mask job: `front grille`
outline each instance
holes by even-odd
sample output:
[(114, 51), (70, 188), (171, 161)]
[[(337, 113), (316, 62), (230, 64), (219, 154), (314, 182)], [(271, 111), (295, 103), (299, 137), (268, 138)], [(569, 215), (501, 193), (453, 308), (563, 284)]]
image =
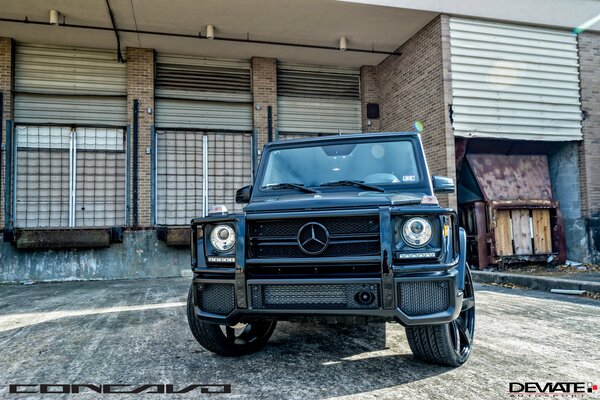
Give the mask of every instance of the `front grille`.
[(301, 228), (308, 223), (313, 222), (320, 224), (326, 228), (329, 233), (329, 244), (324, 251), (314, 256), (325, 257), (358, 256), (375, 256), (380, 254), (380, 244), (379, 221), (377, 216), (365, 216), (351, 217), (300, 218), (276, 220), (268, 220), (250, 221), (249, 226), (249, 235), (250, 239), (249, 258), (303, 258), (313, 256), (302, 251), (298, 242), (298, 235)]
[(219, 314), (229, 314), (233, 309), (235, 304), (234, 285), (225, 283), (201, 283), (196, 286), (198, 291), (196, 300), (198, 306), (202, 311)]
[[(332, 310), (355, 309), (378, 309), (380, 304), (379, 284), (279, 284), (268, 284), (266, 285), (250, 285), (252, 308), (257, 309), (302, 310)], [(359, 298), (359, 294), (368, 293), (368, 300)]]
[(429, 314), (438, 312), (442, 312), (448, 309), (449, 305), (449, 294), (450, 282), (441, 280), (443, 281), (425, 281), (401, 282), (397, 284), (398, 307), (406, 314), (411, 316)]

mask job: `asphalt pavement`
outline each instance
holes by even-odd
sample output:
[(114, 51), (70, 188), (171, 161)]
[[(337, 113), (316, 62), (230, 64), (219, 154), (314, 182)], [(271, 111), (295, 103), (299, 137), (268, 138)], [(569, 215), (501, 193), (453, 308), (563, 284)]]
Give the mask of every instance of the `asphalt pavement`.
[[(225, 398), (322, 399), (326, 398), (489, 399), (509, 398), (509, 382), (537, 382), (580, 381), (600, 384), (600, 301), (539, 292), (476, 285), (477, 317), (474, 350), (470, 360), (460, 368), (454, 369), (423, 364), (412, 357), (403, 328), (393, 323), (354, 327), (285, 323), (279, 324), (272, 339), (263, 351), (239, 358), (224, 358), (208, 352), (195, 342), (187, 326), (184, 303), (190, 279), (173, 278), (124, 281), (79, 282), (0, 286), (0, 398), (135, 398), (139, 399), (180, 398)], [(84, 389), (85, 394), (60, 396), (35, 394), (9, 395), (8, 384), (120, 384), (138, 386), (144, 384), (173, 384), (176, 389), (192, 384), (231, 384), (231, 394), (203, 394), (197, 391), (186, 394), (98, 395)], [(22, 390), (39, 390), (37, 385)]]

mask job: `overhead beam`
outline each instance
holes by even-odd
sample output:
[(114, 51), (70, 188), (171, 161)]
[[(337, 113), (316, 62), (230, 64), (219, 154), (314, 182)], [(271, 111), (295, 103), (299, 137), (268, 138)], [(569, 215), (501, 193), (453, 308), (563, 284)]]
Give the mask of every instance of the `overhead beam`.
[[(111, 31), (119, 33), (132, 33), (146, 35), (162, 36), (184, 38), (242, 43), (277, 46), (304, 48), (315, 49), (341, 51), (337, 46), (329, 46), (297, 43), (251, 39), (249, 36), (245, 39), (222, 36), (217, 36), (212, 39), (208, 38), (200, 32), (196, 35), (173, 32), (166, 32), (119, 28), (113, 27), (106, 27), (90, 25), (72, 24), (64, 22), (58, 25), (67, 28), (82, 29), (104, 31)], [(344, 51), (347, 52), (364, 53), (384, 55), (401, 55), (401, 53), (394, 51), (384, 51), (372, 49), (349, 48)], [(22, 20), (10, 18), (0, 18), (0, 22), (51, 26), (50, 22), (30, 20), (26, 18)]]

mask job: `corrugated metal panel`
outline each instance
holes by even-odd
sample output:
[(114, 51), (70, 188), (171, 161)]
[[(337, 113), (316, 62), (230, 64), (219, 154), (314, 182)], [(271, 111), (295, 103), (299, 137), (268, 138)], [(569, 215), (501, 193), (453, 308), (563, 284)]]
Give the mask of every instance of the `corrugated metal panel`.
[(228, 60), (179, 55), (157, 54), (156, 67), (156, 126), (163, 128), (227, 129), (248, 131), (252, 128), (251, 62), (240, 60)]
[(97, 49), (88, 49), (26, 44), (20, 44), (16, 46), (15, 59), (15, 90), (19, 92), (65, 94), (126, 95), (126, 64), (116, 62), (116, 55), (114, 51)]
[(456, 136), (559, 141), (582, 139), (577, 44), (576, 36), (567, 32), (539, 28), (455, 18), (450, 18), (450, 29), (453, 111), (453, 125)]
[(123, 126), (127, 125), (127, 110), (126, 98), (122, 97), (89, 96), (85, 97), (75, 96), (43, 95), (20, 93), (15, 95), (14, 118), (17, 123), (30, 123), (35, 124), (40, 123), (88, 125), (102, 125)]
[(278, 96), (290, 97), (313, 98), (349, 99), (360, 100), (360, 74), (359, 70), (343, 68), (317, 67), (283, 64), (279, 64), (277, 71), (277, 86)]
[(552, 192), (547, 159), (546, 155), (511, 155), (489, 154), (467, 154), (467, 159), (479, 186), (486, 199), (491, 201), (498, 200), (552, 200)]
[(360, 101), (323, 99), (305, 99), (286, 97), (278, 97), (278, 130), (281, 132), (334, 133), (357, 133), (361, 132), (361, 106)]
[(156, 62), (156, 96), (161, 97), (221, 101), (234, 101), (251, 102), (251, 62), (239, 60), (226, 60), (177, 55), (158, 54)]
[(359, 133), (362, 129), (360, 91), (360, 73), (358, 69), (280, 64), (277, 71), (278, 108), (277, 113), (279, 132), (314, 133)]
[(155, 106), (156, 110), (155, 121), (156, 126), (162, 128), (216, 129), (251, 131), (253, 126), (252, 113), (252, 107), (251, 103), (192, 101), (173, 99), (155, 99)]
[(126, 102), (126, 65), (117, 62), (114, 51), (25, 44), (18, 44), (15, 51), (15, 119), (16, 123), (82, 125), (102, 125), (123, 126), (127, 125)]

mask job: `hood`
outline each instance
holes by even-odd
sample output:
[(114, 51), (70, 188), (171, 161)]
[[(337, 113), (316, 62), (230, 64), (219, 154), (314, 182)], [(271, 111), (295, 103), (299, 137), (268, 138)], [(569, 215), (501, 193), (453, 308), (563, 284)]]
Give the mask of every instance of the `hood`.
[(366, 192), (359, 191), (353, 192), (306, 193), (290, 195), (274, 196), (255, 199), (243, 209), (246, 213), (259, 212), (297, 211), (308, 210), (335, 209), (360, 208), (373, 208), (384, 206), (416, 204), (420, 204), (424, 193), (390, 193)]

